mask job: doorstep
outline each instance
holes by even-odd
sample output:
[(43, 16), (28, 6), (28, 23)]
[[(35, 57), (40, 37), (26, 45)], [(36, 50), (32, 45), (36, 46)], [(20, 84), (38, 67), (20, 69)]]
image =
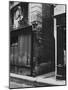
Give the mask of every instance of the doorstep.
[(66, 85), (65, 80), (56, 80), (54, 77), (56, 76), (46, 77), (48, 78), (45, 77), (46, 75), (47, 74), (35, 77), (28, 76), (20, 75), (12, 73), (10, 73), (10, 77), (17, 78), (22, 80), (26, 80), (31, 82), (35, 82), (44, 84), (48, 84), (53, 86), (54, 85)]

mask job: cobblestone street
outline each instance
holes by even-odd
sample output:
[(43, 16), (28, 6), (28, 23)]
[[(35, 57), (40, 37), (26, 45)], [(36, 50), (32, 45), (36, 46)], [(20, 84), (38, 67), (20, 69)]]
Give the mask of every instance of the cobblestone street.
[(31, 88), (36, 87), (45, 87), (52, 86), (56, 86), (61, 85), (59, 86), (65, 85), (65, 80), (61, 80), (63, 81), (60, 80), (56, 80), (55, 77), (56, 76), (51, 75), (51, 77), (46, 77), (48, 78), (44, 77), (48, 75), (44, 75), (46, 74), (40, 76), (34, 77), (27, 76), (21, 75), (19, 75), (11, 73), (10, 76), (10, 82), (9, 82), (11, 90), (13, 88), (29, 88), (33, 87)]
[(15, 78), (10, 78), (10, 88), (23, 88), (28, 87), (32, 87), (34, 86), (30, 84), (29, 85), (27, 81), (26, 83), (26, 81)]
[(11, 77), (10, 80), (10, 87), (11, 89), (16, 88), (28, 88), (39, 87), (52, 86), (53, 86), (53, 85), (41, 83), (39, 83), (35, 81), (33, 82), (26, 80), (22, 79), (24, 80), (20, 79)]
[(11, 81), (10, 84), (10, 88), (22, 88), (27, 87), (31, 87), (33, 86), (29, 85), (18, 83)]

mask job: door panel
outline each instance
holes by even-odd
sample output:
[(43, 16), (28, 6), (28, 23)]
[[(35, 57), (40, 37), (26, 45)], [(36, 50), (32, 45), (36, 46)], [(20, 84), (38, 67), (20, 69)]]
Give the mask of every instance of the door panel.
[(66, 52), (65, 48), (66, 50), (66, 31), (64, 26), (59, 26), (57, 29), (57, 78), (61, 79), (65, 79), (65, 74), (66, 76), (65, 71), (65, 66), (66, 68), (65, 63), (64, 57), (65, 59), (64, 54), (65, 50)]

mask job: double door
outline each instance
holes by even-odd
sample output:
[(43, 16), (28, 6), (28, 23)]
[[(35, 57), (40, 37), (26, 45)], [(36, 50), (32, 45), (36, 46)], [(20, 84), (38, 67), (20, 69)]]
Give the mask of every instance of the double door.
[(58, 79), (62, 79), (62, 80), (66, 78), (66, 30), (65, 26), (60, 26), (58, 27), (57, 28), (57, 77)]

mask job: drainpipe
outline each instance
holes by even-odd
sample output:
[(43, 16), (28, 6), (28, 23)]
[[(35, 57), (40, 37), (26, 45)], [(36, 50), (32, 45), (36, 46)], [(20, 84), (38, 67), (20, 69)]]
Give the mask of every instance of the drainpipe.
[(55, 77), (56, 79), (57, 71), (57, 33), (56, 22), (56, 18), (54, 18), (54, 32), (55, 44)]

